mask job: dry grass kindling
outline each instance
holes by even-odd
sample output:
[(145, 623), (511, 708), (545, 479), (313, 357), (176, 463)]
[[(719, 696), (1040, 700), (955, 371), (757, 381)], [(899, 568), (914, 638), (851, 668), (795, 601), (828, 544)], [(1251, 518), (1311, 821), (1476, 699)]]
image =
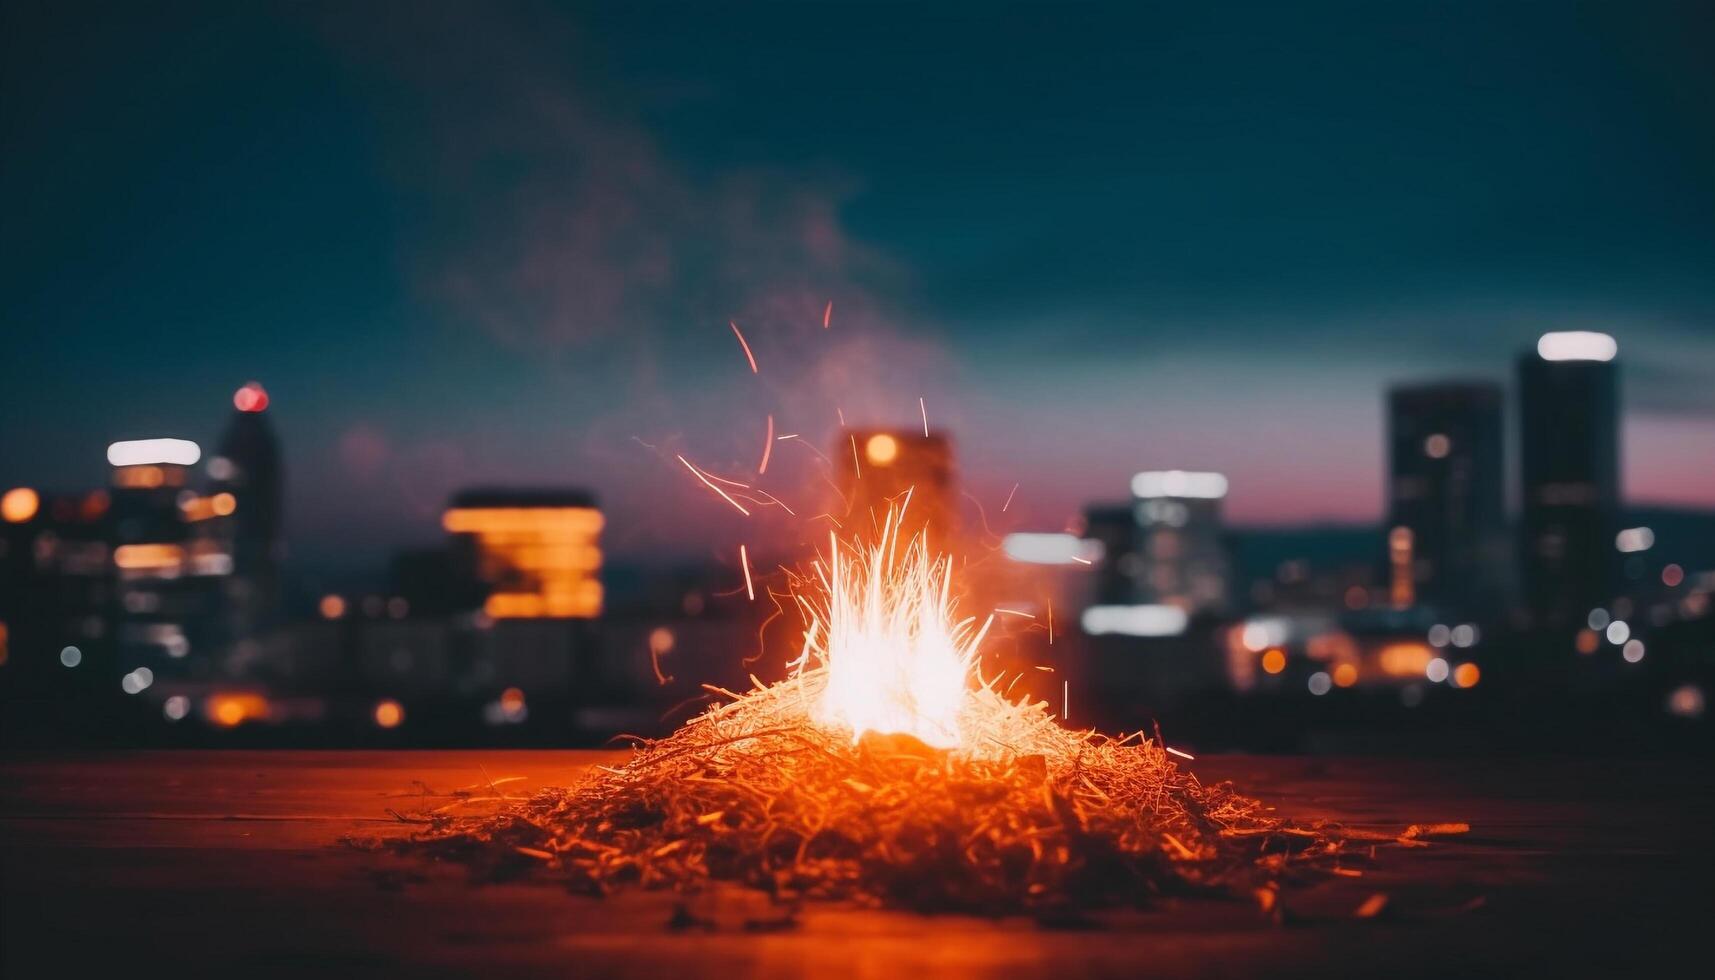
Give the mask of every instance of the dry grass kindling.
[(1043, 912), (1140, 903), (1161, 894), (1216, 891), (1250, 895), (1296, 865), (1332, 864), (1343, 852), (1328, 828), (1294, 826), (1224, 785), (1205, 785), (1180, 767), (1158, 742), (1139, 737), (1117, 740), (1060, 727), (1042, 704), (1011, 703), (986, 687), (972, 695), (961, 719), (967, 751), (935, 750), (910, 737), (867, 735), (857, 742), (810, 722), (809, 711), (825, 680), (821, 670), (812, 670), (713, 708), (663, 740), (642, 742), (631, 762), (619, 768), (600, 767), (576, 785), (495, 803), (490, 813), (439, 812), (400, 846), (498, 871), (525, 868), (561, 877), (575, 890), (600, 894), (624, 886), (694, 890), (712, 881), (736, 881), (788, 902), (803, 898), (845, 899), (928, 911)]

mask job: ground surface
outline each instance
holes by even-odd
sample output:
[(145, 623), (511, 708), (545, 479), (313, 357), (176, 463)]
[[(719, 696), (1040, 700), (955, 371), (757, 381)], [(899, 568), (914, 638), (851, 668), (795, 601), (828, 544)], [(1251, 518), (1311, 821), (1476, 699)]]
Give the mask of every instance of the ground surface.
[[(0, 976), (79, 977), (101, 968), (138, 975), (319, 976), (874, 976), (1102, 975), (1131, 976), (1625, 974), (1706, 957), (1715, 889), (1711, 866), (1715, 769), (1693, 764), (1569, 760), (1453, 761), (1210, 757), (1188, 764), (1205, 780), (1229, 779), (1290, 815), (1395, 831), (1415, 822), (1468, 821), (1472, 833), (1419, 849), (1382, 848), (1360, 877), (1335, 876), (1285, 893), (1286, 922), (1274, 923), (1248, 903), (1195, 900), (1069, 926), (810, 906), (791, 919), (745, 893), (682, 899), (659, 892), (590, 900), (540, 883), (472, 884), (463, 870), (345, 848), (340, 838), (406, 832), (386, 810), (415, 811), (443, 802), (430, 796), (508, 776), (528, 776), (506, 790), (563, 783), (612, 753), (421, 751), (417, 752), (164, 752), (0, 758)], [(1375, 919), (1353, 918), (1353, 911), (1380, 892), (1388, 903)]]

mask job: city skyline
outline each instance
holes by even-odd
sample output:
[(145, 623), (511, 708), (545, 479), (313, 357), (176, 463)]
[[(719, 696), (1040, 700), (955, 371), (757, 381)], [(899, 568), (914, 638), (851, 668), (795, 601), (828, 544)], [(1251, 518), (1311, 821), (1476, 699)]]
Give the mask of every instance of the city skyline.
[[(609, 503), (616, 556), (699, 556), (720, 545), (662, 445), (734, 472), (753, 465), (765, 416), (825, 436), (843, 407), (854, 424), (908, 426), (922, 397), (936, 426), (956, 435), (965, 487), (990, 502), (1021, 482), (1013, 512), (1022, 525), (1053, 528), (1150, 467), (1222, 470), (1233, 480), (1226, 517), (1239, 525), (1380, 521), (1385, 508), (1385, 389), (1455, 377), (1507, 382), (1512, 357), (1547, 329), (1600, 329), (1620, 338), (1627, 501), (1714, 507), (1713, 201), (1706, 185), (1715, 127), (1671, 93), (1695, 85), (1703, 69), (1673, 7), (1525, 17), (1476, 5), (1461, 19), (1403, 9), (1343, 13), (1370, 29), (1361, 45), (1261, 8), (1247, 18), (1112, 12), (1040, 24), (1026, 12), (927, 14), (910, 41), (855, 15), (830, 34), (796, 13), (677, 14), (671, 30), (638, 13), (528, 5), (478, 23), (440, 7), (406, 29), (358, 23), (327, 7), (264, 6), (75, 25), (52, 10), (9, 10), (5, 75), (6, 206), (0, 291), (17, 332), (0, 387), (0, 408), (34, 424), (7, 434), (0, 484), (79, 487), (101, 482), (101, 448), (115, 439), (169, 435), (212, 440), (225, 398), (246, 379), (268, 385), (289, 456), (287, 528), (299, 557), (355, 549), (373, 560), (432, 535), (447, 496), (472, 482), (590, 486)], [(729, 59), (716, 41), (742, 34), (783, 40), (767, 65)], [(994, 53), (951, 69), (936, 58), (954, 39)], [(1613, 31), (1634, 39), (1638, 62), (1588, 45)], [(752, 376), (726, 326), (743, 325), (762, 368)], [(1127, 36), (1176, 38), (1165, 52), (1133, 50)], [(1306, 52), (1326, 68), (1297, 74)], [(197, 138), (215, 120), (229, 138)]]

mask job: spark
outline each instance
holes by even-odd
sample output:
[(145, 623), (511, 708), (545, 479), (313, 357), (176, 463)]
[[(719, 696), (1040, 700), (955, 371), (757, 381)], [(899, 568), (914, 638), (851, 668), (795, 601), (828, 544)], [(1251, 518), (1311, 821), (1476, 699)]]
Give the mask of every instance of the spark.
[(774, 441), (774, 421), (771, 413), (767, 417), (767, 433), (764, 450), (758, 470), (759, 475), (765, 474)]
[(825, 306), (822, 325), (825, 330), (830, 327), (833, 303), (830, 299)]
[(1052, 646), (1054, 637), (1053, 624), (1053, 612), (1051, 601), (1047, 603), (1047, 621), (1048, 645)]
[(1092, 560), (1074, 555), (1075, 556), (1070, 556), (1072, 561), (1080, 563), (1087, 566), (1093, 565)]
[(796, 516), (795, 511), (778, 498), (766, 491), (758, 489), (755, 492), (766, 499), (786, 511), (788, 515)]
[(798, 433), (788, 433), (776, 437), (776, 441), (783, 441), (800, 438)]
[(1194, 762), (1195, 756), (1172, 747), (1163, 747), (1166, 752)]
[(729, 320), (729, 324), (743, 350), (753, 374), (759, 373), (758, 366), (751, 349), (735, 321)]
[(836, 406), (836, 411), (838, 419), (842, 428), (846, 427), (847, 423), (843, 412), (843, 408)]
[(1002, 614), (1018, 616), (1030, 619), (1037, 618), (1032, 614), (1022, 611), (1009, 608), (999, 607), (995, 607), (994, 612), (998, 614)]
[(743, 515), (750, 516), (750, 512), (713, 482), (700, 470), (681, 455), (677, 455), (678, 460), (689, 469), (697, 478), (729, 503)]
[(1069, 681), (1063, 681), (1063, 699), (1062, 720), (1069, 720)]
[(1054, 672), (1054, 668), (1050, 666), (1040, 665), (1035, 665), (1035, 669), (1045, 672)]
[(1003, 513), (1007, 510), (1019, 485), (1018, 483), (1015, 483), (1008, 495), (1001, 509)]
[(930, 435), (929, 424), (927, 418), (925, 399), (921, 395), (919, 401), (923, 424), (923, 431), (926, 438)]
[(855, 433), (849, 436), (854, 463), (854, 467), (858, 479), (861, 479), (861, 464), (859, 463), (858, 452), (855, 440)]
[(755, 598), (750, 566), (748, 560), (747, 550), (746, 545), (740, 544), (740, 551), (741, 563), (743, 570), (746, 590), (748, 599), (753, 602)]

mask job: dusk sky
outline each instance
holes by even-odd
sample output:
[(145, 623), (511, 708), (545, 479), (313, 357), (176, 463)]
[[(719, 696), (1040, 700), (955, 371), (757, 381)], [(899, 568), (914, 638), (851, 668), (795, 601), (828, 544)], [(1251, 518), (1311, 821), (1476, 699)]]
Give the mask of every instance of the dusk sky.
[[(1383, 390), (1400, 379), (1509, 378), (1513, 358), (1546, 329), (1600, 329), (1618, 337), (1623, 368), (1625, 493), (1630, 501), (1715, 506), (1715, 15), (1708, 4), (1165, 4), (941, 7), (802, 5), (307, 4), (137, 5), (117, 11), (13, 0), (0, 8), (0, 283), (0, 486), (87, 488), (105, 480), (104, 445), (117, 438), (176, 435), (213, 443), (240, 383), (261, 380), (288, 457), (290, 537), (298, 555), (380, 561), (393, 546), (437, 537), (435, 516), (452, 490), (474, 484), (586, 485), (608, 505), (611, 546), (630, 557), (698, 552), (740, 533), (739, 518), (689, 480), (674, 453), (731, 476), (755, 472), (767, 417), (826, 452), (838, 421), (920, 425), (918, 400), (957, 441), (963, 485), (993, 511), (1015, 482), (1014, 525), (1060, 527), (1089, 500), (1121, 498), (1138, 468), (1215, 468), (1230, 474), (1229, 519), (1242, 524), (1377, 520), (1383, 507)], [(814, 456), (782, 442), (767, 487), (785, 500), (815, 492)], [(761, 369), (752, 375), (727, 321), (742, 326)]]

